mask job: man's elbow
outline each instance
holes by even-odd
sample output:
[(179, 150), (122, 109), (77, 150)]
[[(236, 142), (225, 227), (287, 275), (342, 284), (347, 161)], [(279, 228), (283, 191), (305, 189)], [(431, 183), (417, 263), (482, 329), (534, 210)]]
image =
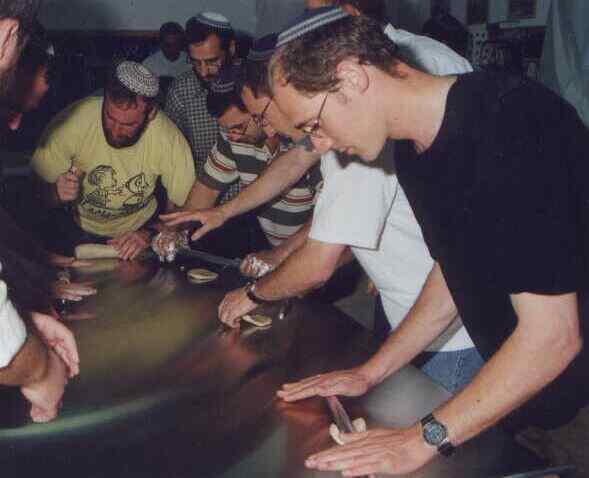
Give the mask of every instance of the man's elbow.
[(559, 350), (562, 355), (562, 359), (568, 364), (574, 360), (584, 347), (584, 340), (580, 330), (578, 320), (574, 321), (571, 320), (570, 322), (560, 328), (559, 332), (552, 337), (553, 346), (557, 350)]
[(570, 337), (568, 341), (568, 350), (571, 356), (570, 361), (571, 361), (580, 354), (584, 346), (584, 340), (581, 334), (578, 332)]

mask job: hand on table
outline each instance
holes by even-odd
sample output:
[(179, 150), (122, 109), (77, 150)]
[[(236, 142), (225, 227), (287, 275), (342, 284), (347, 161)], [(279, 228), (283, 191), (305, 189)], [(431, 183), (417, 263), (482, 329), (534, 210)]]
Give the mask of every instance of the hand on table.
[(379, 473), (391, 475), (402, 475), (410, 473), (420, 468), (436, 456), (437, 452), (434, 448), (426, 445), (421, 435), (421, 426), (417, 424), (412, 427), (401, 429), (376, 429), (360, 433), (341, 434), (344, 445), (334, 447), (319, 453), (310, 456), (305, 463), (308, 468), (324, 471), (339, 471), (346, 477), (364, 476)]
[(58, 320), (54, 317), (36, 312), (32, 312), (32, 320), (38, 332), (39, 336), (46, 344), (51, 349), (56, 353), (66, 366), (69, 372), (69, 376), (73, 377), (79, 374), (79, 355), (75, 338), (72, 332)]
[(91, 296), (96, 294), (98, 290), (93, 287), (91, 282), (72, 283), (59, 280), (53, 283), (53, 294), (55, 298), (77, 302), (81, 301), (85, 297)]
[(148, 231), (140, 230), (126, 233), (114, 239), (109, 240), (107, 243), (112, 246), (118, 251), (120, 260), (132, 260), (138, 257), (140, 253), (149, 248), (151, 243), (150, 238), (150, 234)]
[(275, 249), (248, 254), (242, 261), (240, 265), (240, 271), (244, 276), (254, 278), (260, 278), (277, 268), (284, 260), (275, 248)]
[(258, 306), (248, 298), (244, 288), (240, 288), (232, 291), (226, 294), (218, 309), (219, 317), (220, 320), (231, 328), (238, 328), (242, 316), (249, 313)]
[(203, 209), (195, 211), (184, 211), (161, 215), (160, 217), (166, 226), (175, 226), (189, 222), (199, 222), (203, 225), (195, 231), (191, 237), (192, 241), (196, 241), (201, 238), (209, 232), (220, 227), (225, 223), (227, 219), (223, 213), (217, 208), (212, 208), (208, 209)]
[(79, 197), (80, 191), (80, 185), (83, 172), (79, 171), (74, 165), (70, 170), (58, 176), (57, 180), (55, 184), (57, 197), (62, 203), (73, 202)]
[(281, 387), (283, 388), (276, 393), (279, 397), (288, 402), (296, 401), (315, 396), (327, 397), (328, 396), (340, 395), (353, 397), (362, 395), (366, 393), (371, 385), (367, 376), (361, 372), (359, 368), (350, 369), (312, 376), (295, 383), (285, 384)]
[(66, 365), (53, 350), (49, 350), (47, 368), (45, 375), (38, 381), (28, 385), (21, 387), (21, 392), (26, 399), (31, 403), (31, 417), (34, 422), (43, 423), (53, 420), (57, 415), (68, 379), (67, 374)]

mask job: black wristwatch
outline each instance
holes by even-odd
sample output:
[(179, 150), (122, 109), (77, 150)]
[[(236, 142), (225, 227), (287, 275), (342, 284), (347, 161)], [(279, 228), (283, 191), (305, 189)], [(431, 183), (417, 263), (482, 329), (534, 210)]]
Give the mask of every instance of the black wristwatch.
[(257, 305), (261, 305), (270, 304), (272, 301), (265, 300), (259, 297), (255, 294), (255, 290), (256, 282), (254, 281), (250, 281), (245, 287), (245, 291), (247, 296), (251, 301)]
[(449, 440), (446, 426), (440, 422), (431, 413), (421, 420), (422, 434), (424, 441), (429, 445), (437, 448), (439, 453), (447, 457), (453, 454), (455, 448)]

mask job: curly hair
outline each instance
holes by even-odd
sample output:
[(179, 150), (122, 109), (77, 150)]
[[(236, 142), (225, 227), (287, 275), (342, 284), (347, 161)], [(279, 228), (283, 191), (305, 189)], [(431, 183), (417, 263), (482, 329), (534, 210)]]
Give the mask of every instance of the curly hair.
[(320, 92), (336, 90), (338, 85), (337, 66), (346, 59), (356, 59), (360, 64), (373, 66), (387, 73), (401, 60), (396, 46), (384, 33), (379, 22), (369, 17), (362, 15), (346, 17), (308, 33), (288, 43), (276, 51), (269, 64), (269, 79), (271, 87), (277, 77), (289, 84), (302, 93), (312, 95)]

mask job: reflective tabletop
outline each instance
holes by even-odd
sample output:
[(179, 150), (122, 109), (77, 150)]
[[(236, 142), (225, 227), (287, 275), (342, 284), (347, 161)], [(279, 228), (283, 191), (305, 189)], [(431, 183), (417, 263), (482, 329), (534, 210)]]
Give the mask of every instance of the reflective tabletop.
[[(68, 385), (60, 417), (48, 424), (32, 424), (28, 418), (26, 405), (15, 389), (0, 389), (0, 476), (26, 477), (49, 472), (49, 476), (106, 478), (111, 477), (328, 477), (337, 475), (306, 470), (303, 464), (307, 455), (333, 445), (327, 429), (332, 420), (323, 399), (311, 399), (288, 405), (274, 396), (281, 384), (316, 373), (357, 365), (377, 349), (368, 332), (332, 306), (298, 300), (285, 318), (279, 321), (277, 307), (261, 311), (275, 319), (269, 329), (260, 329), (244, 324), (238, 332), (223, 328), (217, 318), (217, 307), (225, 292), (243, 282), (234, 270), (220, 270), (220, 279), (209, 284), (193, 284), (186, 279), (186, 270), (203, 264), (183, 263), (162, 267), (157, 263), (102, 260), (89, 270), (78, 271), (78, 280), (92, 280), (99, 291), (98, 295), (65, 310), (78, 341), (81, 359), (81, 374)], [(341, 399), (352, 418), (365, 417), (369, 427), (410, 425), (448, 399), (450, 395), (410, 365), (360, 399)], [(451, 459), (439, 458), (411, 477), (501, 476), (539, 466), (537, 460), (496, 429), (459, 448)]]

